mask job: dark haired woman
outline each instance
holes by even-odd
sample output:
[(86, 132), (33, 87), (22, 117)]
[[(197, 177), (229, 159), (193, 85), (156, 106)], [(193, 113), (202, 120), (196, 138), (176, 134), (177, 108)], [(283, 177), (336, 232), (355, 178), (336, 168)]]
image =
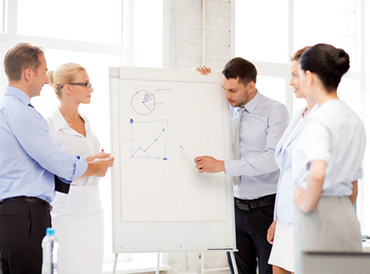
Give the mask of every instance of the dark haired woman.
[(305, 131), (295, 147), (293, 154), (293, 178), (296, 189), (293, 200), (298, 207), (295, 224), (296, 258), (296, 273), (302, 273), (302, 251), (361, 251), (361, 230), (353, 206), (357, 196), (357, 180), (362, 177), (361, 163), (363, 158), (366, 140), (364, 126), (361, 120), (353, 110), (344, 102), (338, 98), (337, 91), (342, 75), (349, 70), (349, 56), (345, 51), (326, 44), (318, 44), (306, 51), (301, 57), (299, 73), (301, 88), (307, 99), (319, 103), (319, 109), (308, 118)]

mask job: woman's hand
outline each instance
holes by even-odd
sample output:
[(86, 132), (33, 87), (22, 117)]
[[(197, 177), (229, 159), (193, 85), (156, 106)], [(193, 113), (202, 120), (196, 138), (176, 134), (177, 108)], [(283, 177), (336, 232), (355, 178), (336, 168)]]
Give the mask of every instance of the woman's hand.
[(310, 163), (309, 172), (307, 178), (307, 188), (305, 189), (301, 187), (297, 188), (294, 194), (293, 201), (302, 211), (307, 213), (313, 211), (316, 207), (323, 189), (324, 180), (325, 180), (326, 171), (327, 163), (322, 160), (315, 160)]
[(267, 241), (271, 244), (273, 244), (274, 240), (274, 238), (276, 227), (276, 223), (274, 220), (270, 226), (267, 232), (267, 236), (266, 237)]
[(111, 153), (106, 153), (103, 151), (101, 152), (100, 152), (96, 154), (90, 156), (85, 159), (87, 163), (88, 162), (92, 162), (97, 159), (111, 158), (109, 157), (111, 157)]
[(307, 212), (304, 205), (305, 203), (305, 197), (306, 191), (303, 187), (299, 187), (295, 190), (293, 198), (293, 203), (295, 203), (299, 209), (300, 209), (305, 212)]

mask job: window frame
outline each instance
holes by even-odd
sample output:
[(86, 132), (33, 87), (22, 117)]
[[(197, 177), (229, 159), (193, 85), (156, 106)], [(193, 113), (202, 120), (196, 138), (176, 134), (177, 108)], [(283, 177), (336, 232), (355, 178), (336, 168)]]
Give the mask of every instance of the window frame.
[[(4, 4), (4, 32), (0, 31), (0, 54), (1, 60), (3, 60), (5, 54), (10, 47), (19, 42), (24, 41), (31, 41), (43, 46), (46, 50), (46, 55), (48, 50), (55, 50), (75, 52), (82, 52), (92, 54), (116, 57), (120, 59), (120, 65), (122, 65), (125, 59), (125, 66), (135, 66), (136, 61), (133, 53), (135, 45), (133, 43), (133, 16), (134, 0), (121, 0), (122, 6), (121, 45), (113, 44), (107, 44), (45, 37), (20, 34), (17, 33), (18, 13), (18, 0), (0, 0), (0, 4)], [(138, 254), (119, 254), (118, 259), (118, 270), (129, 269), (141, 269), (142, 266), (138, 260), (144, 256), (147, 262), (148, 255), (143, 253), (142, 255)], [(163, 26), (163, 37), (162, 66), (168, 64), (168, 38), (169, 32), (165, 25), (169, 25), (169, 0), (162, 1), (164, 15)], [(156, 268), (157, 256), (160, 256), (160, 260), (161, 270), (167, 267), (162, 265), (168, 262), (168, 254), (152, 254), (153, 263), (147, 271), (154, 271)], [(0, 63), (0, 98), (8, 82), (4, 71), (3, 62)], [(112, 273), (107, 269), (112, 269), (113, 265), (114, 253), (112, 253), (112, 260), (104, 260), (104, 273)], [(124, 44), (123, 41), (131, 41), (128, 43)], [(109, 184), (111, 182), (103, 182)]]

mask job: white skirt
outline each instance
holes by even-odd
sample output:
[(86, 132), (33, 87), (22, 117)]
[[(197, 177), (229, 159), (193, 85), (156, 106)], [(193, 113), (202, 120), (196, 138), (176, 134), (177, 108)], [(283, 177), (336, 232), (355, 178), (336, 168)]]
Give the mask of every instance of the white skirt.
[(271, 265), (274, 265), (284, 269), (290, 272), (294, 272), (294, 228), (293, 224), (288, 224), (277, 221), (276, 226), (273, 245), (268, 263)]
[(69, 194), (64, 194), (57, 192), (53, 202), (52, 219), (52, 224), (59, 244), (58, 253), (58, 260), (59, 274), (101, 274), (103, 266), (103, 250), (104, 246), (103, 217), (103, 212), (99, 196), (99, 186), (75, 186), (71, 185)]

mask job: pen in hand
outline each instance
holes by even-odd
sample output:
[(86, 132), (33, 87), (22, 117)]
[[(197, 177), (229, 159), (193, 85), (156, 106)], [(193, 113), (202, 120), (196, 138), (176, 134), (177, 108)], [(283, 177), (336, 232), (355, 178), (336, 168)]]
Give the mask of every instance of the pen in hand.
[(195, 158), (189, 151), (185, 149), (185, 146), (184, 148), (181, 144), (180, 147), (187, 155), (193, 159), (195, 159)]

